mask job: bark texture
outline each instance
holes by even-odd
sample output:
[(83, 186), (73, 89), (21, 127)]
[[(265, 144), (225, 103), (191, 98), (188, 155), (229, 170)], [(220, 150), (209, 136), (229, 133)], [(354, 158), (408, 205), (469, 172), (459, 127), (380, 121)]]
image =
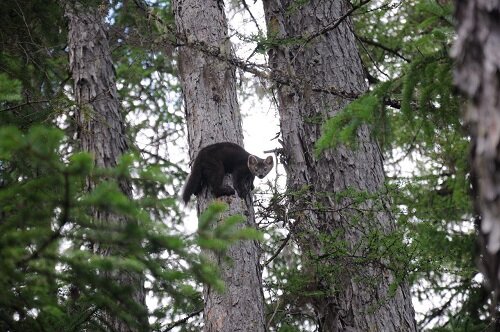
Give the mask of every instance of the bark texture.
[[(235, 68), (228, 64), (188, 46), (180, 46), (179, 51), (179, 66), (185, 106), (191, 161), (195, 158), (199, 150), (205, 146), (218, 142), (228, 141), (243, 145), (241, 118), (237, 102)], [(224, 293), (217, 293), (209, 286), (205, 286), (204, 291), (205, 307), (204, 311), (205, 331), (221, 332), (246, 331), (264, 331), (265, 327), (261, 273), (261, 268), (259, 263), (260, 249), (256, 241), (243, 241), (232, 246), (227, 253), (232, 262), (226, 262), (220, 256), (210, 252), (204, 252), (220, 270), (226, 289)], [(221, 55), (230, 55), (231, 47), (227, 33), (227, 24), (222, 1), (190, 0), (174, 0), (173, 5), (177, 34), (190, 45), (204, 45), (218, 49)], [(220, 198), (230, 205), (227, 215), (239, 214), (247, 216), (246, 225), (255, 228), (255, 223), (252, 198), (248, 195), (242, 198), (235, 196)], [(199, 213), (204, 210), (215, 197), (205, 188), (197, 198)], [(230, 185), (228, 175), (225, 180)]]
[[(278, 44), (269, 51), (269, 60), (278, 82), (289, 81), (287, 85), (277, 85), (281, 129), (284, 145), (284, 161), (287, 172), (287, 189), (294, 194), (290, 198), (294, 210), (301, 211), (294, 215), (295, 238), (302, 250), (304, 260), (311, 271), (311, 290), (322, 293), (322, 297), (311, 297), (310, 302), (314, 307), (320, 331), (415, 331), (416, 327), (409, 289), (407, 285), (400, 285), (392, 298), (388, 290), (394, 279), (393, 274), (375, 261), (364, 261), (362, 268), (353, 257), (364, 257), (367, 237), (374, 230), (388, 235), (395, 227), (387, 208), (366, 215), (361, 210), (370, 211), (373, 207), (373, 202), (367, 201), (356, 208), (349, 208), (353, 202), (348, 197), (336, 202), (329, 193), (340, 193), (350, 188), (358, 191), (374, 193), (384, 187), (384, 173), (381, 153), (367, 126), (361, 127), (357, 134), (357, 148), (352, 150), (342, 146), (326, 152), (316, 159), (313, 151), (315, 143), (321, 135), (321, 124), (344, 107), (350, 101), (348, 97), (362, 94), (367, 88), (359, 55), (357, 50), (350, 20), (346, 19), (334, 29), (327, 29), (350, 9), (348, 1), (328, 1), (312, 0), (302, 3), (291, 0), (264, 0), (264, 4), (268, 33), (273, 38), (301, 38), (308, 43), (299, 42), (294, 45)], [(332, 249), (340, 243), (347, 243), (348, 254), (338, 254)], [(308, 38), (316, 33), (316, 38)]]
[(493, 293), (493, 297), (491, 306), (495, 313), (500, 291), (500, 273), (499, 269), (500, 259), (500, 74), (500, 0), (464, 0), (457, 2), (456, 14), (458, 21), (457, 38), (452, 53), (456, 60), (455, 83), (465, 94), (471, 100), (465, 112), (465, 120), (471, 136), (471, 175), (476, 210), (479, 216), (478, 220), (479, 226), (481, 253), (480, 261), (482, 269), (488, 280)]
[[(96, 167), (108, 168), (116, 166), (122, 154), (126, 152), (128, 148), (125, 134), (124, 119), (120, 111), (120, 105), (117, 94), (115, 74), (110, 51), (104, 19), (108, 9), (100, 7), (84, 6), (80, 2), (69, 1), (64, 2), (65, 16), (69, 21), (68, 47), (69, 51), (69, 63), (74, 85), (74, 94), (77, 105), (75, 119), (80, 149), (92, 153)], [(145, 295), (142, 279), (125, 273), (119, 273), (119, 275), (109, 275), (122, 286), (127, 286), (134, 289), (133, 296), (135, 302), (144, 305), (145, 301)], [(132, 327), (108, 312), (102, 312), (102, 318), (107, 326), (114, 331), (136, 331)], [(127, 222), (123, 217), (95, 210), (92, 212), (94, 223), (110, 223), (114, 225), (123, 225)], [(118, 254), (114, 249), (95, 242), (92, 249), (97, 253), (103, 255)], [(122, 179), (119, 184), (122, 190), (128, 197), (132, 197), (132, 189), (130, 183)], [(89, 177), (86, 184), (89, 192), (93, 190), (97, 184)], [(147, 326), (146, 311), (141, 325)]]

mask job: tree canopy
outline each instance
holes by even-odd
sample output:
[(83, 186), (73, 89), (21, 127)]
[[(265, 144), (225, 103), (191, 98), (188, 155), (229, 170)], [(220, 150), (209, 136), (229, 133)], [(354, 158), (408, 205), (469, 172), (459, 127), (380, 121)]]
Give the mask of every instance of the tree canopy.
[[(189, 233), (184, 226), (190, 211), (181, 204), (178, 194), (187, 174), (186, 124), (178, 67), (178, 47), (189, 47), (235, 66), (240, 77), (240, 98), (275, 98), (278, 85), (300, 86), (305, 83), (270, 74), (270, 68), (261, 61), (270, 49), (280, 44), (306, 48), (313, 38), (337, 28), (343, 17), (332, 18), (329, 26), (289, 40), (265, 32), (263, 18), (252, 14), (260, 4), (234, 0), (225, 2), (226, 15), (237, 22), (230, 25), (231, 38), (253, 52), (244, 58), (202, 43), (184, 39), (176, 33), (171, 1), (82, 1), (88, 6), (99, 6), (106, 24), (130, 152), (113, 168), (94, 167), (93, 155), (79, 150), (68, 58), (68, 26), (59, 1), (15, 0), (0, 3), (0, 289), (0, 329), (10, 331), (79, 330), (106, 330), (98, 311), (105, 308), (139, 330), (169, 331), (200, 331), (203, 303), (201, 284), (209, 284), (221, 292), (224, 288), (216, 269), (200, 252), (203, 248), (223, 253), (232, 243), (244, 239), (261, 239), (264, 293), (267, 327), (273, 331), (315, 331), (314, 314), (302, 306), (304, 297), (317, 296), (307, 287), (308, 271), (304, 271), (299, 249), (290, 236), (294, 230), (288, 203), (291, 196), (300, 197), (302, 191), (291, 192), (271, 182), (256, 194), (258, 229), (240, 228), (241, 216), (230, 217), (218, 225), (213, 222), (227, 208), (222, 204), (213, 204), (200, 216), (196, 233)], [(358, 127), (368, 124), (382, 151), (387, 179), (383, 192), (369, 193), (352, 190), (327, 194), (332, 200), (353, 199), (353, 208), (359, 208), (364, 201), (372, 200), (381, 206), (386, 199), (393, 203), (391, 211), (398, 227), (388, 236), (372, 234), (365, 259), (387, 261), (398, 282), (410, 284), (419, 329), (437, 331), (484, 331), (490, 324), (489, 292), (476, 265), (476, 217), (470, 196), (469, 138), (461, 121), (465, 102), (452, 83), (453, 62), (449, 55), (455, 34), (452, 2), (437, 0), (394, 1), (356, 0), (346, 15), (351, 17), (369, 88), (363, 95), (343, 95), (353, 101), (330, 119), (306, 119), (322, 127), (322, 137), (315, 146), (319, 155), (340, 144), (356, 148)], [(132, 291), (107, 276), (126, 272), (144, 276), (148, 307), (139, 305), (129, 298)], [(132, 222), (123, 228), (94, 223), (89, 213), (93, 208), (104, 213), (115, 213)], [(96, 241), (120, 249), (110, 256), (97, 255), (88, 248)], [(119, 188), (119, 180), (125, 178), (132, 182), (133, 198), (127, 198)], [(327, 239), (340, 260), (345, 249), (342, 242)], [(259, 26), (255, 33), (239, 29), (239, 19)], [(308, 86), (331, 94), (342, 93), (334, 87)], [(90, 193), (84, 190), (88, 177), (98, 184)], [(148, 315), (150, 327), (136, 326), (143, 315)], [(326, 269), (322, 272), (333, 281), (339, 272)], [(372, 249), (382, 243), (387, 250), (382, 253)], [(294, 1), (298, 8), (308, 1)]]

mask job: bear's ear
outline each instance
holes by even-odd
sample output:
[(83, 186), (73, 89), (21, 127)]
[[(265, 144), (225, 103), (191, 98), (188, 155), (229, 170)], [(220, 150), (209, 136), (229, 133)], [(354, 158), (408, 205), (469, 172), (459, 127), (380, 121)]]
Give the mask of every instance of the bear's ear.
[(256, 156), (252, 155), (251, 154), (248, 158), (248, 165), (253, 166), (258, 164), (258, 160)]
[(272, 156), (268, 156), (265, 160), (265, 162), (267, 165), (271, 165), (272, 166), (274, 162), (273, 163), (273, 158)]

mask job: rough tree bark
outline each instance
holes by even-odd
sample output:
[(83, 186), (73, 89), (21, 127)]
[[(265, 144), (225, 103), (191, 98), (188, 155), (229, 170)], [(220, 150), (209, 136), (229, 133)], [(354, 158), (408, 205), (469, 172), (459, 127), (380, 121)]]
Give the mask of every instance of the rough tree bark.
[[(234, 67), (213, 57), (204, 54), (189, 46), (179, 47), (179, 67), (185, 105), (191, 161), (196, 156), (198, 151), (205, 146), (218, 142), (227, 141), (242, 145), (243, 140), (240, 115), (237, 101), (235, 71)], [(205, 252), (211, 261), (219, 267), (226, 288), (224, 293), (218, 293), (209, 286), (205, 286), (204, 291), (205, 306), (204, 311), (205, 331), (221, 332), (246, 331), (264, 331), (265, 327), (261, 273), (261, 268), (259, 264), (260, 249), (256, 241), (242, 241), (232, 246), (226, 254), (232, 259), (230, 265), (213, 252)], [(190, 0), (174, 0), (173, 5), (177, 34), (191, 45), (205, 45), (218, 49), (221, 54), (230, 55), (231, 47), (227, 33), (227, 24), (222, 1)], [(252, 197), (249, 195), (243, 198), (227, 197), (220, 198), (229, 204), (228, 215), (237, 214), (246, 215), (246, 226), (255, 227)], [(198, 204), (198, 214), (205, 209), (214, 197), (206, 188), (197, 198)], [(229, 180), (227, 175), (225, 181)]]
[[(315, 310), (320, 331), (415, 331), (416, 327), (409, 289), (408, 285), (400, 285), (392, 298), (388, 289), (394, 280), (393, 272), (382, 268), (380, 262), (363, 261), (363, 266), (358, 266), (352, 257), (364, 257), (366, 235), (376, 230), (388, 235), (395, 227), (387, 208), (367, 215), (358, 211), (373, 209), (374, 202), (368, 201), (356, 207), (348, 197), (337, 202), (329, 193), (340, 193), (350, 188), (362, 192), (375, 193), (384, 187), (384, 174), (381, 152), (372, 137), (368, 126), (362, 126), (357, 133), (357, 146), (354, 150), (343, 146), (327, 151), (317, 158), (314, 153), (314, 145), (321, 134), (320, 129), (325, 120), (338, 112), (351, 101), (349, 96), (360, 96), (367, 88), (349, 17), (333, 29), (335, 21), (350, 10), (349, 1), (327, 1), (313, 0), (298, 3), (292, 0), (263, 0), (269, 37), (292, 40), (303, 39), (294, 45), (285, 42), (279, 43), (269, 51), (269, 60), (276, 81), (288, 83), (276, 85), (283, 143), (288, 192), (301, 194), (289, 197), (295, 209), (302, 212), (293, 215), (295, 236), (312, 276), (311, 290), (323, 293), (321, 297), (312, 297), (310, 301)], [(332, 248), (347, 243), (348, 254), (338, 255)], [(325, 269), (328, 273), (317, 273), (317, 269)], [(328, 274), (335, 273), (335, 277), (328, 280)], [(368, 284), (366, 280), (372, 280), (373, 284)]]
[[(68, 47), (69, 51), (69, 63), (74, 85), (74, 94), (77, 106), (75, 119), (80, 150), (92, 153), (96, 167), (107, 168), (115, 167), (123, 154), (128, 148), (125, 136), (124, 119), (120, 111), (120, 105), (117, 93), (115, 75), (104, 20), (107, 9), (102, 7), (84, 6), (80, 2), (68, 1), (63, 1), (65, 16), (69, 21)], [(143, 282), (140, 278), (124, 273), (111, 276), (122, 286), (128, 286), (134, 289), (133, 298), (138, 303), (144, 305), (145, 301), (145, 293), (143, 287)], [(130, 327), (123, 321), (108, 312), (104, 311), (101, 316), (105, 324), (114, 331), (135, 331), (135, 328)], [(122, 217), (101, 211), (92, 211), (94, 223), (110, 223), (114, 225), (124, 225), (127, 221)], [(94, 243), (92, 250), (101, 255), (117, 254), (114, 249)], [(125, 196), (132, 197), (132, 189), (130, 183), (122, 179), (119, 184)], [(87, 191), (92, 191), (97, 184), (89, 177), (86, 182)], [(147, 326), (147, 318), (145, 310), (144, 321), (140, 323), (143, 327)]]
[(496, 330), (500, 329), (497, 306), (500, 293), (500, 74), (500, 0), (464, 0), (457, 2), (456, 14), (458, 22), (457, 37), (452, 53), (456, 60), (455, 83), (470, 100), (465, 113), (465, 119), (471, 138), (471, 178), (476, 209), (481, 251), (480, 260), (481, 268), (487, 279), (492, 292), (491, 306), (493, 319), (496, 320)]

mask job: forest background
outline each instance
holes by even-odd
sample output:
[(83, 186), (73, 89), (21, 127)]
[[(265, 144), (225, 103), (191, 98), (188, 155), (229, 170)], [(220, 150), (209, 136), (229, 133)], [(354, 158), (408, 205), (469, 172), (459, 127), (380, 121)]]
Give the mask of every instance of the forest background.
[[(202, 284), (209, 284), (221, 291), (224, 287), (200, 250), (223, 252), (235, 241), (259, 239), (262, 250), (266, 327), (274, 331), (319, 331), (314, 309), (303, 299), (324, 296), (307, 288), (308, 272), (301, 267), (300, 250), (291, 237), (293, 228), (288, 211), (288, 193), (283, 183), (283, 168), (277, 167), (276, 177), (260, 185), (255, 194), (258, 234), (249, 228), (238, 228), (238, 216), (216, 225), (215, 221), (225, 206), (213, 204), (200, 219), (197, 230), (185, 228), (194, 214), (179, 203), (178, 195), (188, 171), (187, 135), (178, 67), (178, 50), (172, 5), (169, 1), (86, 1), (84, 5), (101, 15), (106, 27), (124, 130), (120, 135), (130, 150), (112, 167), (95, 165), (91, 155), (83, 151), (77, 113), (92, 119), (94, 114), (79, 111), (68, 56), (68, 12), (63, 1), (9, 0), (0, 4), (0, 286), (0, 330), (24, 331), (108, 329), (106, 314), (117, 317), (132, 329), (162, 331), (199, 331), (203, 325)], [(452, 3), (432, 0), (392, 1), (365, 1), (353, 3), (349, 13), (370, 90), (349, 104), (344, 111), (322, 124), (323, 138), (317, 145), (318, 153), (339, 144), (356, 147), (356, 132), (363, 123), (369, 123), (382, 151), (387, 177), (384, 194), (391, 202), (400, 245), (387, 246), (396, 282), (410, 284), (419, 329), (439, 331), (484, 331), (491, 322), (488, 291), (476, 265), (474, 213), (470, 193), (468, 157), (469, 140), (461, 120), (464, 103), (452, 82), (453, 64), (450, 53), (455, 34)], [(263, 150), (272, 150), (280, 162), (279, 128), (263, 126), (261, 122), (276, 121), (276, 84), (266, 74), (268, 52), (276, 42), (267, 34), (260, 2), (226, 1), (223, 6), (229, 21), (229, 34), (235, 46), (238, 93), (242, 108), (247, 151), (263, 156)], [(116, 277), (124, 274), (143, 278), (148, 307), (131, 298), (133, 291)], [(117, 215), (130, 222), (123, 224), (96, 222), (96, 215)], [(354, 192), (335, 193), (359, 203), (370, 198), (368, 193)], [(248, 120), (261, 111), (257, 126), (248, 126)], [(307, 47), (307, 40), (279, 41)], [(130, 185), (133, 194), (124, 193), (124, 178)], [(201, 44), (198, 50), (217, 57)], [(259, 138), (261, 142), (252, 145), (250, 136)], [(298, 8), (309, 1), (294, 1)], [(335, 22), (321, 34), (336, 28)]]

